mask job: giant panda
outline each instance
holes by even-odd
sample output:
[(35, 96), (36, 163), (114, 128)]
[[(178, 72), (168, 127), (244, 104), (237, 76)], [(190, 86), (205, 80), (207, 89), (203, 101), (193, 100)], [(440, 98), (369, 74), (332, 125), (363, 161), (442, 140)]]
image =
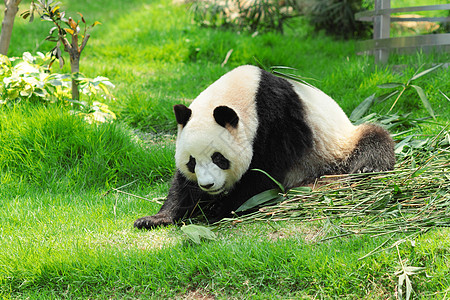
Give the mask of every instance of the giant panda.
[(254, 169), (264, 170), (287, 188), (308, 184), (323, 175), (393, 170), (395, 161), (393, 140), (387, 131), (374, 124), (353, 125), (339, 106), (333, 99), (315, 87), (278, 77), (255, 66), (245, 65), (228, 72), (202, 92), (188, 107), (181, 104), (174, 106), (175, 117), (178, 124), (175, 159), (177, 168), (166, 200), (157, 214), (136, 219), (134, 226), (141, 229), (174, 223), (183, 218), (202, 213), (211, 223), (228, 216), (249, 198), (261, 192), (275, 187), (274, 182), (264, 174)]

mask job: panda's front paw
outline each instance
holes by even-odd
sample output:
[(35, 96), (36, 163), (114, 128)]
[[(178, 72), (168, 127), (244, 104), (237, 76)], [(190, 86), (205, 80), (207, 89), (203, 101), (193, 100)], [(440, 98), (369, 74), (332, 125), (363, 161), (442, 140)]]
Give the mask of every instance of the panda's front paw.
[(173, 224), (173, 219), (170, 217), (164, 214), (155, 214), (157, 215), (143, 217), (138, 219), (134, 222), (134, 227), (138, 228), (139, 229), (150, 229), (154, 228), (158, 226), (165, 226), (171, 224)]

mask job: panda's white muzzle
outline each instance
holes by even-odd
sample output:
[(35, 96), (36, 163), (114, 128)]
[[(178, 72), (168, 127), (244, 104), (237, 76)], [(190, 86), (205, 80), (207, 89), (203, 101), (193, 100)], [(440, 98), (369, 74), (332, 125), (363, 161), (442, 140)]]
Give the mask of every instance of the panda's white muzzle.
[(225, 189), (226, 176), (225, 172), (212, 162), (209, 162), (204, 164), (197, 164), (195, 168), (195, 173), (197, 178), (197, 182), (200, 188), (204, 191), (210, 194), (214, 195), (222, 193)]

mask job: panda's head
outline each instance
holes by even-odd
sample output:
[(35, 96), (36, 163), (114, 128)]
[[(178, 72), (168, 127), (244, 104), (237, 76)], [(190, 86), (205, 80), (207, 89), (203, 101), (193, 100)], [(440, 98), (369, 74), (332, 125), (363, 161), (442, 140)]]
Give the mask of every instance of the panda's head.
[(256, 110), (255, 97), (259, 82), (260, 74), (259, 69), (247, 65), (234, 70), (226, 74), (200, 94), (192, 103), (189, 108), (183, 105), (174, 105), (174, 111), (178, 126), (178, 132), (175, 157), (177, 168), (189, 180), (197, 183), (202, 190), (210, 194), (215, 195), (228, 192), (240, 180), (242, 176), (249, 168), (253, 155), (252, 143), (256, 134), (258, 123)]
[(201, 189), (209, 194), (216, 195), (229, 191), (234, 185), (248, 169), (252, 156), (252, 152), (248, 147), (249, 145), (243, 140), (239, 131), (239, 117), (235, 110), (227, 106), (217, 106), (212, 112), (211, 120), (189, 120), (194, 112), (191, 109), (183, 105), (175, 105), (174, 109), (177, 121), (180, 126), (177, 140), (176, 155), (176, 160), (177, 168), (190, 180), (196, 182)]

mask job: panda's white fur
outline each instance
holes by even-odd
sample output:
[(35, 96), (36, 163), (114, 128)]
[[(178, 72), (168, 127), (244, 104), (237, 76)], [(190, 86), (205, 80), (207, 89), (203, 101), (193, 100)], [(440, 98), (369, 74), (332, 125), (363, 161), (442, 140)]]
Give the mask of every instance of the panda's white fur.
[(175, 160), (177, 168), (167, 199), (161, 209), (156, 215), (140, 218), (134, 223), (137, 228), (146, 228), (173, 223), (183, 217), (192, 215), (201, 203), (208, 203), (200, 210), (211, 221), (225, 217), (252, 196), (274, 186), (274, 182), (262, 174), (251, 169), (263, 169), (288, 188), (311, 182), (322, 175), (390, 170), (395, 162), (392, 139), (387, 131), (375, 125), (369, 124), (354, 126), (336, 102), (317, 88), (294, 81), (279, 78), (254, 66), (241, 66), (224, 75), (205, 90), (188, 107), (177, 104), (174, 109), (178, 125)]

